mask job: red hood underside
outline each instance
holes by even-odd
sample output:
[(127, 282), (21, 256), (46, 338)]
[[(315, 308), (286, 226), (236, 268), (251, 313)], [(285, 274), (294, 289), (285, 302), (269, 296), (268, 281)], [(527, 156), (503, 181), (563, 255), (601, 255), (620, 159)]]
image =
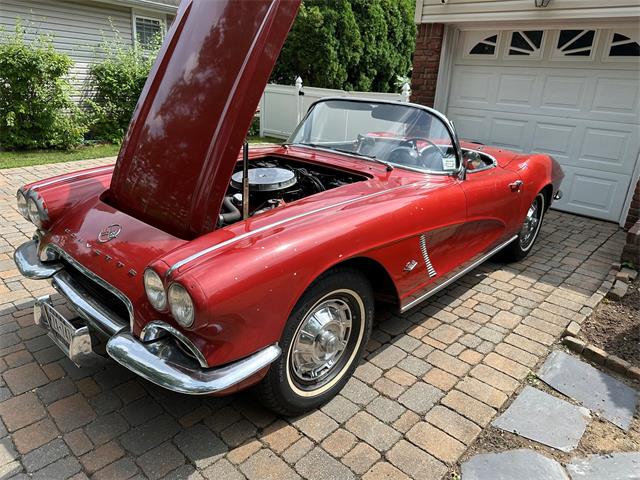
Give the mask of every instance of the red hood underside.
[(107, 201), (128, 214), (181, 238), (192, 238), (213, 229), (235, 163), (261, 95), (296, 14), (300, 0), (184, 0), (142, 93), (117, 161)]

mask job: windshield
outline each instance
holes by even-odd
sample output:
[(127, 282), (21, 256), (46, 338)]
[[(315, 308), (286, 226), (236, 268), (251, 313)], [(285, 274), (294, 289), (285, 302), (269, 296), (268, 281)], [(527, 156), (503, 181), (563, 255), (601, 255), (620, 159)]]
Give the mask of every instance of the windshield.
[(452, 138), (443, 121), (431, 112), (410, 105), (336, 99), (317, 102), (292, 135), (288, 143), (330, 149), (397, 166), (428, 172), (455, 172), (458, 168), (458, 163)]

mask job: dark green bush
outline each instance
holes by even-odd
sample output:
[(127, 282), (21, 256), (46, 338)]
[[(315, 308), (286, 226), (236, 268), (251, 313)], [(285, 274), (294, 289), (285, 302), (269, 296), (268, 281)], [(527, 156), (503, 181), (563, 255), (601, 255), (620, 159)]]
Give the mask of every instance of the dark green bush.
[(87, 112), (91, 120), (90, 127), (92, 138), (114, 142), (120, 142), (125, 133), (138, 100), (157, 54), (160, 44), (160, 38), (149, 48), (142, 49), (139, 45), (132, 46), (126, 44), (117, 36), (114, 40), (101, 46), (99, 54), (104, 56), (104, 60), (91, 66), (89, 84), (89, 97), (86, 101)]
[(25, 40), (25, 30), (19, 21), (12, 34), (0, 30), (0, 148), (7, 150), (46, 148), (69, 149), (81, 143), (86, 129), (83, 116), (70, 97), (71, 89), (67, 76), (73, 62), (68, 56), (55, 51), (50, 38), (36, 33), (33, 41), (29, 42)]
[(277, 83), (292, 84), (296, 76), (301, 76), (305, 85), (317, 87), (380, 92), (397, 91), (396, 82), (399, 76), (404, 77), (409, 74), (415, 43), (416, 27), (414, 23), (415, 0), (304, 0), (299, 13), (276, 64), (271, 80)]

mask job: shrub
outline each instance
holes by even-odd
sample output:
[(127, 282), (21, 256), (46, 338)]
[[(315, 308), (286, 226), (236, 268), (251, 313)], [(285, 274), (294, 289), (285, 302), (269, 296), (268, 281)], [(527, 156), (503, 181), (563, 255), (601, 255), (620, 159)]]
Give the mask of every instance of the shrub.
[(139, 45), (132, 46), (124, 43), (117, 34), (112, 42), (105, 42), (100, 48), (100, 54), (104, 55), (104, 61), (90, 66), (89, 97), (86, 101), (87, 110), (91, 120), (90, 128), (93, 138), (115, 142), (120, 142), (125, 133), (138, 100), (157, 54), (160, 44), (160, 38), (149, 48), (144, 49)]
[(71, 86), (66, 78), (73, 63), (68, 56), (55, 51), (50, 38), (35, 32), (35, 39), (29, 43), (25, 39), (26, 29), (17, 21), (13, 34), (0, 31), (0, 148), (7, 150), (46, 148), (55, 148), (68, 149), (81, 143), (86, 127), (81, 112), (71, 99)]
[(305, 84), (318, 87), (352, 90), (396, 91), (395, 83), (398, 76), (406, 76), (410, 73), (412, 56), (415, 45), (414, 0), (303, 0), (300, 10), (274, 69), (271, 80), (275, 82), (289, 84), (293, 83), (296, 76), (301, 76)]

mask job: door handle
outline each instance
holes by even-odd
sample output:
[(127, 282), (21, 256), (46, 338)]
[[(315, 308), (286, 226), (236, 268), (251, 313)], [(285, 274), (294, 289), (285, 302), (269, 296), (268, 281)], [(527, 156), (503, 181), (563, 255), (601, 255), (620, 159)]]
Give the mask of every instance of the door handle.
[(523, 184), (523, 182), (522, 180), (518, 180), (509, 184), (509, 187), (512, 192), (520, 192)]

